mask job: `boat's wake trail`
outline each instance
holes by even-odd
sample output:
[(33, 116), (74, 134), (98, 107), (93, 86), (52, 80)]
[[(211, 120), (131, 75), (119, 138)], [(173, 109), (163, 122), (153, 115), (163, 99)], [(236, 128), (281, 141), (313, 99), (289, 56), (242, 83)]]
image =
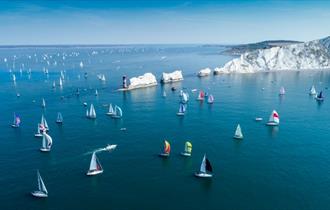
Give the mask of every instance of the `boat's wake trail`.
[(117, 145), (113, 144), (115, 145), (110, 145), (108, 144), (107, 146), (103, 148), (99, 148), (89, 152), (88, 152), (83, 155), (88, 155), (94, 153), (94, 152), (96, 153), (105, 151), (109, 151), (110, 152), (116, 149)]

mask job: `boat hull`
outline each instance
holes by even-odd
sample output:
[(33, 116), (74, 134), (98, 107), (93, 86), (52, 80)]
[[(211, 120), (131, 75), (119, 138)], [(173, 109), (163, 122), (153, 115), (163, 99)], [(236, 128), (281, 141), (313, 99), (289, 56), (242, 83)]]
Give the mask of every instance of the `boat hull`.
[(47, 148), (40, 148), (40, 151), (43, 152), (49, 152), (51, 150)]
[(238, 136), (234, 135), (233, 138), (238, 140), (242, 140), (243, 138), (243, 136)]
[(280, 123), (272, 122), (267, 122), (266, 125), (269, 126), (278, 126), (279, 124)]
[(111, 116), (115, 115), (114, 114), (109, 112), (107, 113), (106, 114), (106, 115)]
[(30, 193), (32, 194), (31, 195), (38, 198), (44, 198), (48, 197), (48, 194), (45, 193), (41, 191), (34, 191)]
[(184, 116), (184, 113), (179, 112), (175, 114), (178, 116)]
[(315, 100), (320, 101), (324, 101), (324, 98), (321, 98), (315, 97)]
[(182, 155), (180, 156), (190, 157), (191, 155), (191, 153), (183, 152), (179, 153)]
[(214, 175), (206, 173), (200, 172), (196, 172), (194, 175), (199, 178), (212, 178), (213, 176)]
[(20, 127), (14, 124), (12, 124), (11, 127), (13, 128), (17, 128)]
[(162, 153), (158, 155), (161, 157), (165, 157), (165, 158), (170, 156), (170, 154), (166, 153)]
[(36, 134), (33, 135), (38, 138), (44, 136), (40, 133), (36, 133)]
[(97, 175), (103, 173), (103, 170), (96, 170), (92, 171), (89, 171), (85, 174), (88, 176), (92, 176)]

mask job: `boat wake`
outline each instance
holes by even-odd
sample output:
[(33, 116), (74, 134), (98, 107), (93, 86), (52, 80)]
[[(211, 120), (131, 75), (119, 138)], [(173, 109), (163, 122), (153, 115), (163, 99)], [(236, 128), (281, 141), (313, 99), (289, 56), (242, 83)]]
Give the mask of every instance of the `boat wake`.
[(89, 152), (88, 152), (83, 155), (89, 155), (95, 152), (96, 153), (105, 151), (109, 151), (110, 152), (116, 149), (117, 145), (113, 144), (113, 145), (108, 144), (107, 146), (103, 148), (99, 148)]

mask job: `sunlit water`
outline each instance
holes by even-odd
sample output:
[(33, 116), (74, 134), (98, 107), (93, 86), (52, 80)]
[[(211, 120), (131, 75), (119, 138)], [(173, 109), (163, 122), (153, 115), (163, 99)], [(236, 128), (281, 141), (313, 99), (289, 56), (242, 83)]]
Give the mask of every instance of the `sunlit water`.
[[(330, 209), (330, 157), (329, 106), (328, 97), (321, 105), (307, 94), (312, 83), (318, 90), (323, 89), (327, 98), (330, 74), (325, 71), (267, 73), (213, 76), (198, 78), (195, 73), (204, 66), (213, 68), (226, 62), (231, 58), (219, 55), (221, 48), (215, 47), (185, 46), (119, 46), (93, 49), (64, 48), (52, 49), (0, 49), (0, 100), (0, 134), (1, 174), (0, 209), (232, 209), (302, 209)], [(152, 71), (158, 78), (163, 71), (172, 71), (176, 69), (183, 69), (185, 80), (176, 84), (137, 90), (125, 93), (114, 90), (121, 85), (121, 75), (135, 76)], [(49, 154), (40, 153), (41, 140), (33, 137), (42, 113), (46, 116), (54, 142), (52, 150)], [(86, 176), (91, 156), (89, 152), (108, 144), (118, 144), (117, 149), (111, 153), (103, 152), (97, 155), (104, 169), (104, 174), (93, 177)], [(210, 180), (197, 179), (193, 175), (198, 169), (204, 152), (209, 157), (214, 169), (214, 177)], [(182, 118), (175, 116), (179, 106), (179, 93), (170, 91), (172, 86), (188, 89), (190, 97), (186, 115)], [(50, 193), (48, 199), (35, 199), (28, 194), (36, 188), (36, 172), (38, 168)], [(195, 88), (214, 94), (215, 103), (211, 105), (195, 101), (197, 94), (190, 91)], [(124, 114), (122, 120), (114, 120), (105, 115), (109, 103), (121, 106)], [(273, 109), (277, 110), (282, 121), (279, 127), (271, 128), (264, 125)], [(164, 138), (172, 144), (172, 155), (166, 160), (158, 157)], [(86, 120), (84, 102), (93, 103), (96, 108), (97, 120)], [(193, 145), (193, 155), (189, 159), (179, 155), (188, 139)], [(52, 89), (52, 82), (60, 78), (60, 70), (66, 70), (63, 89)], [(14, 111), (20, 115), (23, 124), (18, 130), (10, 127)], [(239, 141), (232, 139), (237, 123), (241, 125), (245, 140)], [(64, 123), (61, 127), (54, 122), (59, 111), (63, 114)], [(96, 78), (99, 73), (105, 74), (107, 81), (103, 84)], [(287, 94), (279, 98), (278, 93), (281, 86), (286, 88)], [(16, 74), (16, 86), (11, 80), (9, 68)], [(41, 98), (46, 99), (46, 109), (41, 108)], [(44, 67), (50, 69), (48, 78), (42, 71)], [(254, 117), (263, 117), (265, 121), (255, 122)], [(74, 95), (76, 88), (80, 89), (80, 98)], [(32, 72), (30, 79), (26, 72), (30, 67)], [(88, 72), (88, 80), (83, 79), (84, 72)], [(66, 52), (66, 60), (62, 59), (62, 52)], [(46, 53), (53, 58), (42, 58)], [(164, 90), (167, 94), (166, 98), (161, 97)], [(69, 56), (73, 51), (81, 54)], [(84, 64), (82, 69), (79, 65), (81, 60)], [(93, 94), (98, 88), (99, 96)], [(21, 97), (17, 98), (15, 93), (20, 93)], [(13, 67), (13, 55), (16, 60)]]

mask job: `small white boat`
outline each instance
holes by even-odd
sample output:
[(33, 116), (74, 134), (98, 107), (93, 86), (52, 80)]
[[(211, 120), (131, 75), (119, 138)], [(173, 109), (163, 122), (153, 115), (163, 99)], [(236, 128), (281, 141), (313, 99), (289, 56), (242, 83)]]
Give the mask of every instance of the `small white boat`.
[(43, 132), (42, 148), (41, 146), (40, 151), (45, 152), (49, 152), (51, 150), (52, 142), (53, 142), (51, 137), (45, 132)]
[(278, 126), (280, 122), (279, 116), (277, 112), (274, 110), (273, 110), (271, 114), (267, 123), (266, 124), (266, 125), (271, 126)]
[(56, 123), (61, 124), (63, 123), (63, 117), (61, 113), (59, 111), (57, 115)]
[(46, 107), (46, 103), (44, 98), (43, 97), (41, 106), (44, 108)]
[(169, 157), (171, 149), (170, 144), (169, 142), (165, 140), (164, 143), (163, 151), (159, 154), (159, 156), (164, 157)]
[(183, 156), (189, 157), (188, 156), (190, 157), (192, 152), (192, 146), (191, 142), (187, 141), (185, 144), (184, 150), (185, 151), (181, 152), (182, 157)]
[(234, 137), (232, 138), (239, 139), (243, 139), (243, 135), (241, 129), (240, 124), (238, 124), (236, 129), (235, 132)]
[(39, 172), (39, 170), (37, 171), (37, 175), (38, 189), (35, 191), (31, 192), (32, 196), (39, 198), (44, 198), (48, 197), (48, 192), (45, 185)]
[(204, 156), (200, 167), (200, 171), (195, 173), (195, 176), (201, 178), (211, 178), (213, 176), (212, 171), (213, 171), (210, 161), (207, 159), (206, 154)]
[(14, 113), (14, 117), (13, 122), (11, 126), (11, 127), (15, 128), (19, 128), (20, 126), (21, 121), (19, 116), (17, 115), (15, 114), (17, 113)]
[(285, 91), (284, 87), (281, 87), (279, 93), (280, 97), (281, 95), (285, 95), (286, 91)]
[(262, 121), (264, 119), (260, 117), (256, 117), (255, 120), (256, 121)]
[(38, 132), (33, 135), (36, 137), (42, 137), (43, 136), (42, 132), (45, 131), (45, 130), (44, 126), (38, 123), (37, 131)]
[(111, 103), (110, 103), (108, 112), (105, 114), (111, 116), (115, 114), (115, 112)]
[(115, 105), (114, 110), (114, 114), (110, 116), (113, 118), (117, 119), (122, 118), (123, 112), (122, 114), (122, 110), (119, 106)]
[(103, 169), (97, 157), (95, 152), (93, 152), (92, 157), (90, 162), (90, 166), (88, 172), (85, 174), (88, 176), (92, 176), (103, 173)]
[(85, 102), (82, 104), (86, 107), (87, 106), (87, 102)]
[(310, 87), (309, 95), (316, 95), (317, 93), (314, 85), (312, 85), (311, 89)]
[(86, 117), (92, 119), (96, 119), (96, 114), (93, 104), (91, 104), (90, 107), (89, 112), (87, 109), (86, 113)]
[(178, 117), (179, 116), (184, 116), (186, 110), (186, 106), (184, 104), (180, 103), (179, 111), (176, 113)]
[(214, 102), (214, 98), (212, 94), (211, 93), (208, 97), (207, 102), (209, 104), (213, 104)]

